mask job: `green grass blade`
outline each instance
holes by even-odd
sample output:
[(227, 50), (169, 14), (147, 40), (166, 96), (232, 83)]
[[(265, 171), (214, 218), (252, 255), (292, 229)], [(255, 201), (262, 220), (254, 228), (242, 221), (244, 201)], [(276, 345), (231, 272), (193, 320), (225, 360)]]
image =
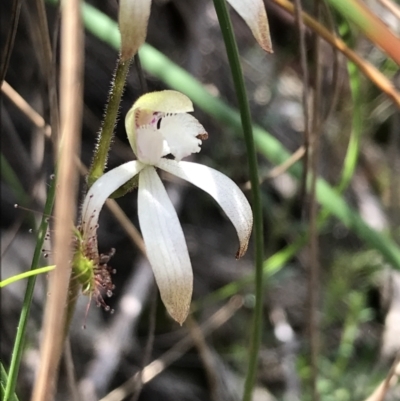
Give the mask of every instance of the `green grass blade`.
[[(34, 288), (36, 280), (36, 275), (29, 277), (24, 298), (15, 340), (11, 360), (7, 383), (4, 396), (4, 401), (11, 401), (14, 393), (23, 351), (28, 318), (32, 301)], [(32, 258), (31, 270), (37, 269), (39, 263), (48, 226), (48, 218), (51, 214), (54, 202), (56, 185), (56, 178), (54, 177), (51, 181), (47, 198), (44, 209), (44, 213), (39, 227), (33, 259)]]
[(32, 270), (22, 273), (13, 276), (7, 279), (0, 281), (0, 288), (4, 287), (17, 281), (34, 276), (39, 274), (46, 273), (52, 270), (54, 270), (55, 266), (56, 265), (51, 265), (53, 266), (48, 266)]
[(360, 84), (360, 75), (358, 70), (354, 64), (348, 61), (348, 68), (350, 80), (350, 86), (352, 97), (353, 110), (352, 111), (352, 128), (343, 168), (340, 182), (338, 186), (338, 192), (342, 192), (349, 185), (355, 171), (359, 154), (360, 140), (363, 127), (362, 110), (362, 102)]
[(259, 181), (257, 157), (254, 141), (250, 107), (247, 96), (243, 74), (240, 62), (238, 50), (225, 0), (214, 0), (214, 4), (224, 40), (236, 94), (238, 100), (243, 131), (247, 154), (252, 197), (254, 221), (255, 253), (255, 275), (254, 279), (255, 299), (255, 305), (253, 313), (249, 347), (248, 368), (246, 374), (243, 398), (244, 401), (248, 401), (251, 399), (257, 371), (258, 367), (258, 355), (261, 342), (263, 314), (263, 291), (264, 287), (263, 278), (264, 241), (263, 228), (263, 217)]

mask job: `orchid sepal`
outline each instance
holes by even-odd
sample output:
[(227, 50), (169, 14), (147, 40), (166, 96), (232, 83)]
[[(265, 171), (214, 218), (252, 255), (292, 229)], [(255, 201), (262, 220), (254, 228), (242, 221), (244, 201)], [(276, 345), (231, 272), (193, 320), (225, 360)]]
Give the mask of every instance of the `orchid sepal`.
[(178, 163), (173, 160), (162, 159), (157, 165), (157, 167), (189, 182), (203, 190), (213, 197), (231, 221), (235, 228), (239, 239), (239, 247), (236, 256), (237, 259), (241, 258), (247, 251), (249, 239), (251, 235), (253, 222), (253, 217), (251, 208), (244, 194), (232, 180), (218, 171), (209, 167), (200, 164), (182, 161)]

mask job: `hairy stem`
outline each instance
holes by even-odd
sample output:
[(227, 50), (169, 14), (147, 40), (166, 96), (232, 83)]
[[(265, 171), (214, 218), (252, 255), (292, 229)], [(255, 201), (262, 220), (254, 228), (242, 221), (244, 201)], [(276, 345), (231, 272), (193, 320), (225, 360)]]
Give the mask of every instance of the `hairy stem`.
[(98, 136), (98, 140), (87, 181), (89, 189), (97, 179), (102, 176), (107, 162), (107, 157), (113, 136), (118, 114), (120, 104), (130, 65), (130, 61), (123, 61), (119, 58), (112, 83), (108, 101), (106, 108), (104, 120)]

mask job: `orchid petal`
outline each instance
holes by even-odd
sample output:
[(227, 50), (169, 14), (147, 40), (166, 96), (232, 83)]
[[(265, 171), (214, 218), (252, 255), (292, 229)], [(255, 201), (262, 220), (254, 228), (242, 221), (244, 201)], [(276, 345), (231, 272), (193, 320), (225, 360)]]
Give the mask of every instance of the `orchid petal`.
[(156, 166), (197, 186), (212, 196), (219, 204), (229, 218), (236, 229), (240, 245), (236, 255), (237, 258), (242, 257), (247, 250), (248, 244), (252, 229), (253, 217), (251, 208), (245, 196), (236, 184), (229, 178), (223, 174), (209, 167), (195, 163), (181, 161), (179, 163), (173, 160), (161, 159)]
[(160, 160), (163, 154), (163, 138), (162, 134), (158, 131), (149, 126), (150, 127), (141, 127), (137, 129), (137, 156), (140, 161), (146, 164), (154, 165)]
[(144, 43), (147, 33), (148, 20), (149, 20), (151, 4), (151, 0), (120, 0), (118, 21), (121, 34), (121, 61), (127, 61), (133, 57), (137, 52), (140, 46)]
[(96, 244), (96, 234), (98, 221), (100, 212), (105, 202), (110, 195), (129, 180), (140, 172), (145, 166), (141, 163), (137, 161), (132, 161), (121, 165), (109, 171), (102, 176), (92, 185), (85, 198), (82, 208), (82, 220), (81, 224), (83, 235), (86, 240), (92, 239)]
[(228, 0), (229, 3), (244, 20), (251, 30), (255, 38), (261, 47), (266, 51), (272, 53), (273, 53), (267, 16), (263, 0)]
[(198, 153), (201, 149), (202, 139), (207, 139), (208, 136), (203, 126), (199, 123), (197, 119), (188, 114), (183, 113), (179, 114), (167, 115), (161, 119), (160, 130), (167, 144), (167, 145), (164, 149), (163, 155), (170, 153), (175, 156), (178, 161), (187, 156), (193, 153)]
[(138, 209), (139, 221), (149, 261), (152, 267), (162, 300), (171, 316), (181, 325), (187, 317), (191, 301), (193, 282), (193, 274), (184, 235), (175, 210), (158, 175), (152, 166), (147, 166), (139, 175)]

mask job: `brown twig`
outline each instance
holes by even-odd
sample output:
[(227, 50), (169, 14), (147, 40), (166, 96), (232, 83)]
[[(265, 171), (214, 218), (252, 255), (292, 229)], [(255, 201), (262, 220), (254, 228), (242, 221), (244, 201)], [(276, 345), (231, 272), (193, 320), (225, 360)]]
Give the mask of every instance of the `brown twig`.
[(47, 79), (50, 114), (50, 123), (52, 130), (54, 142), (58, 141), (59, 122), (58, 99), (57, 93), (56, 70), (55, 58), (53, 53), (50, 39), (44, 0), (35, 0), (34, 3), (38, 17), (42, 54), (38, 56), (43, 58), (42, 66), (44, 75)]
[[(320, 50), (320, 40), (318, 34), (314, 35), (314, 69), (315, 73), (313, 79), (314, 94), (313, 99), (312, 128), (311, 126), (313, 147), (310, 156), (311, 184), (309, 199), (309, 228), (310, 236), (309, 245), (310, 259), (308, 281), (309, 311), (309, 329), (311, 374), (312, 399), (316, 401), (320, 399), (317, 387), (318, 375), (319, 339), (318, 309), (319, 289), (319, 237), (317, 224), (318, 210), (318, 204), (316, 198), (316, 185), (318, 174), (319, 150), (320, 132), (318, 131), (320, 128), (321, 100), (321, 79)], [(319, 0), (316, 0), (315, 6), (317, 19), (320, 15)]]
[(302, 17), (302, 9), (301, 0), (294, 0), (294, 11), (295, 23), (297, 28), (297, 32), (299, 36), (300, 62), (301, 66), (303, 86), (302, 98), (304, 125), (303, 144), (304, 148), (303, 169), (300, 190), (300, 201), (302, 205), (302, 214), (304, 219), (306, 208), (307, 179), (309, 164), (310, 140), (310, 113), (308, 101), (309, 97), (308, 87), (309, 85), (309, 74), (308, 69), (305, 36), (305, 29)]
[(389, 208), (388, 213), (391, 231), (394, 238), (400, 241), (400, 235), (398, 232), (398, 228), (400, 225), (400, 153), (400, 136), (398, 131), (400, 124), (400, 112), (396, 110), (391, 119), (391, 125), (389, 135), (390, 135), (389, 144), (387, 152), (390, 171), (390, 182), (391, 184), (388, 189), (389, 191)]
[[(288, 159), (279, 165), (273, 168), (266, 174), (260, 177), (260, 185), (266, 180), (270, 180), (274, 179), (283, 174), (289, 169), (298, 161), (303, 157), (306, 151), (304, 145), (301, 145)], [(251, 184), (248, 180), (246, 183), (242, 185), (241, 189), (245, 191), (251, 189)]]
[(112, 213), (121, 226), (125, 231), (143, 255), (146, 255), (146, 251), (143, 239), (136, 227), (133, 224), (122, 209), (114, 199), (108, 199), (105, 204)]
[(53, 399), (59, 362), (62, 351), (66, 328), (66, 309), (71, 270), (70, 262), (72, 253), (71, 235), (70, 227), (75, 215), (78, 173), (75, 162), (79, 147), (79, 134), (81, 129), (83, 74), (83, 32), (80, 14), (80, 0), (71, 0), (64, 3), (62, 12), (61, 59), (61, 125), (62, 139), (60, 145), (58, 172), (59, 184), (55, 207), (55, 263), (57, 267), (50, 276), (49, 295), (46, 305), (43, 327), (43, 337), (41, 349), (41, 361), (33, 392), (32, 401), (45, 401)]
[(2, 53), (0, 69), (0, 84), (3, 83), (7, 72), (12, 51), (14, 46), (15, 38), (16, 34), (21, 10), (22, 0), (14, 0), (11, 12), (11, 16), (10, 20), (11, 20), (10, 26), (7, 35), (7, 39), (5, 40), (5, 44), (4, 49)]
[[(398, 108), (400, 108), (400, 94), (389, 79), (371, 64), (366, 61), (351, 49), (347, 47), (345, 43), (334, 35), (327, 29), (306, 13), (303, 11), (302, 16), (304, 23), (314, 31), (318, 33), (320, 37), (335, 47), (357, 66), (361, 72), (393, 101)], [(294, 13), (294, 8), (293, 4), (286, 0), (274, 0), (272, 1), (293, 15)]]
[(69, 338), (65, 341), (64, 354), (64, 364), (66, 372), (66, 375), (70, 396), (71, 401), (79, 401), (80, 399), (76, 381), (75, 370), (73, 360), (71, 347)]
[(216, 371), (216, 365), (211, 351), (206, 342), (202, 331), (196, 320), (194, 319), (192, 315), (189, 315), (186, 323), (193, 341), (194, 346), (196, 347), (199, 353), (200, 358), (203, 364), (207, 379), (210, 395), (211, 400), (216, 401), (219, 399), (218, 382), (217, 380), (218, 374)]
[[(335, 109), (338, 101), (341, 88), (343, 80), (343, 72), (341, 75), (341, 66), (340, 53), (336, 47), (332, 46), (333, 55), (332, 76), (332, 82), (331, 86), (333, 87), (331, 99), (327, 110), (320, 123), (321, 127), (324, 126)], [(321, 3), (324, 8), (324, 14), (326, 15), (329, 26), (329, 28), (333, 34), (333, 35), (337, 36), (337, 32), (334, 20), (332, 14), (331, 10), (325, 1)], [(320, 126), (317, 130), (320, 131)]]
[(364, 401), (384, 401), (387, 392), (389, 388), (393, 386), (398, 380), (400, 376), (400, 352), (396, 358), (387, 376), (368, 398)]
[(271, 169), (265, 177), (263, 177), (263, 181), (266, 180), (277, 178), (279, 176), (283, 174), (293, 165), (305, 155), (306, 151), (305, 145), (301, 145), (285, 162)]
[(147, 339), (143, 356), (142, 362), (141, 369), (137, 378), (136, 388), (131, 401), (138, 401), (141, 391), (143, 387), (143, 373), (144, 367), (148, 364), (151, 359), (151, 355), (154, 343), (156, 323), (157, 309), (157, 291), (155, 286), (153, 284), (153, 290), (151, 296), (151, 303), (149, 315), (149, 323)]
[[(143, 382), (146, 383), (150, 381), (178, 359), (193, 346), (192, 337), (187, 335), (159, 358), (148, 365), (143, 369)], [(243, 304), (243, 299), (239, 296), (235, 296), (204, 323), (200, 327), (203, 332), (203, 336), (206, 336), (224, 324), (235, 314), (237, 310), (241, 308)], [(99, 401), (120, 401), (130, 394), (131, 394), (135, 386), (137, 374), (103, 398)]]
[(389, 10), (396, 18), (400, 19), (400, 8), (397, 4), (390, 0), (378, 0), (381, 4)]
[(49, 125), (46, 125), (44, 118), (28, 104), (24, 98), (14, 89), (7, 83), (9, 82), (4, 81), (1, 87), (2, 92), (6, 95), (21, 112), (38, 128), (43, 130), (44, 134), (49, 138), (51, 134), (51, 129)]
[[(33, 121), (35, 126), (40, 129), (40, 134), (42, 134), (43, 129), (47, 137), (49, 135), (51, 130), (49, 126), (46, 125), (44, 120), (5, 80), (1, 87), (2, 91), (21, 112), (26, 115), (29, 120)], [(19, 229), (26, 218), (26, 211), (20, 215), (15, 223), (7, 231), (5, 235), (3, 235), (1, 247), (1, 257), (2, 257), (15, 238)], [(42, 142), (43, 134), (40, 138), (35, 135), (32, 144), (32, 158), (35, 173), (40, 171), (40, 167), (43, 165), (44, 149), (44, 145)], [(45, 185), (44, 181), (40, 179), (35, 181), (32, 187), (27, 195), (31, 199), (39, 200), (41, 202), (43, 201), (45, 194)], [(29, 223), (32, 224), (32, 229), (35, 225), (35, 222), (32, 218)], [(19, 137), (15, 135), (12, 135), (13, 140), (17, 141)]]

